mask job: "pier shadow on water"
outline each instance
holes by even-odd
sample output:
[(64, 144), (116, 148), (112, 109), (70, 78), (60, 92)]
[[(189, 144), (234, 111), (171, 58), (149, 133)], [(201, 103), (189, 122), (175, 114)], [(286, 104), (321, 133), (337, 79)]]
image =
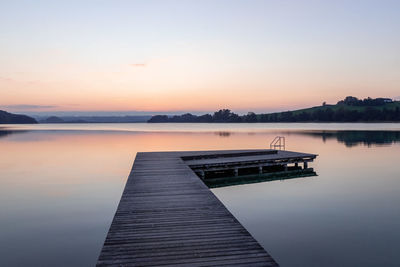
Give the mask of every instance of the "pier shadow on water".
[(271, 181), (310, 177), (313, 176), (318, 176), (313, 168), (309, 168), (305, 169), (293, 167), (287, 171), (281, 170), (276, 170), (272, 172), (267, 172), (262, 174), (254, 173), (250, 170), (245, 174), (237, 176), (231, 175), (227, 172), (223, 173), (215, 173), (212, 175), (210, 175), (206, 178), (202, 179), (205, 184), (210, 188), (217, 188), (238, 185), (267, 182)]

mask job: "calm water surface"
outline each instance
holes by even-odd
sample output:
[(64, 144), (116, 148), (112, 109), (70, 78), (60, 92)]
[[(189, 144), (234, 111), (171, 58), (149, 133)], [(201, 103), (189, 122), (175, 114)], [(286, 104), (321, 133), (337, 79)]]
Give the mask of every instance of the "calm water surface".
[(312, 165), (319, 176), (212, 189), (214, 193), (277, 261), (284, 266), (400, 266), (400, 169), (399, 165), (400, 145), (400, 124), (313, 124), (94, 124), (0, 125), (0, 266), (94, 266), (115, 211), (136, 153), (142, 151), (232, 149), (267, 148), (273, 137), (279, 134), (286, 136), (288, 150), (320, 154)]

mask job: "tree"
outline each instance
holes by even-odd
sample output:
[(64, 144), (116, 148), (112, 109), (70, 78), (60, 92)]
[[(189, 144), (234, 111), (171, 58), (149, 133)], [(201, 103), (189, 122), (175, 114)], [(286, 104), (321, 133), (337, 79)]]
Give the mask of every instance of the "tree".
[(148, 122), (155, 123), (163, 123), (168, 122), (168, 116), (166, 115), (156, 115), (152, 117)]
[(257, 122), (257, 115), (253, 112), (248, 112), (248, 114), (244, 116), (243, 121), (246, 122)]
[(240, 122), (241, 120), (241, 118), (236, 114), (232, 112), (228, 109), (221, 109), (213, 114), (213, 117), (212, 115), (213, 122)]

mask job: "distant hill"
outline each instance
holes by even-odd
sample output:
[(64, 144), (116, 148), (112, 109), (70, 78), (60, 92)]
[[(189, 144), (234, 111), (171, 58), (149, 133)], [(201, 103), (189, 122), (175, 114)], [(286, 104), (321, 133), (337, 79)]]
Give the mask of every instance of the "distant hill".
[(197, 116), (189, 113), (177, 116), (157, 115), (152, 117), (148, 122), (152, 123), (173, 122), (189, 122), (193, 123), (202, 122), (216, 123), (221, 122), (243, 122), (247, 123), (266, 122), (400, 122), (400, 101), (394, 101), (388, 98), (375, 98), (377, 99), (367, 98), (362, 100), (351, 96), (349, 96), (335, 104), (331, 105), (324, 103), (320, 106), (297, 110), (264, 114), (257, 114), (250, 112), (246, 115), (239, 116), (228, 109), (219, 110), (212, 115), (208, 114)]
[(66, 122), (62, 119), (56, 116), (51, 116), (41, 121), (38, 122), (42, 123), (62, 123)]
[(88, 123), (88, 122), (81, 119), (74, 118), (68, 119), (61, 118), (56, 116), (51, 116), (44, 119), (40, 119), (39, 122), (40, 123)]
[(323, 105), (304, 109), (267, 114), (262, 114), (258, 115), (258, 120), (265, 122), (383, 122), (400, 121), (400, 101), (393, 101), (388, 98), (378, 98), (374, 99), (368, 98), (361, 100), (351, 96), (349, 96), (334, 105), (331, 105), (323, 103)]
[(38, 118), (40, 123), (130, 123), (147, 122), (152, 116), (49, 116), (51, 117)]
[(25, 115), (14, 114), (4, 111), (0, 110), (0, 124), (34, 124), (38, 122), (35, 119)]

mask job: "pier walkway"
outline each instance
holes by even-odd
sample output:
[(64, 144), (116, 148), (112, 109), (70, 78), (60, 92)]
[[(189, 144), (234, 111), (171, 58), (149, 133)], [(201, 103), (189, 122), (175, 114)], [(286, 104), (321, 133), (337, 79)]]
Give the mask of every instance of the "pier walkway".
[[(194, 164), (197, 159), (199, 164), (205, 164), (205, 159), (213, 159), (212, 164), (218, 157), (225, 162), (229, 158), (231, 163), (237, 161), (237, 157), (264, 157), (264, 161), (272, 155), (276, 159), (276, 153), (265, 150), (238, 151), (199, 151), (177, 152), (138, 152), (118, 207), (97, 263), (98, 266), (224, 266), (279, 266), (272, 258), (218, 199), (194, 172), (182, 158)], [(314, 155), (308, 154), (302, 154), (308, 157)]]

